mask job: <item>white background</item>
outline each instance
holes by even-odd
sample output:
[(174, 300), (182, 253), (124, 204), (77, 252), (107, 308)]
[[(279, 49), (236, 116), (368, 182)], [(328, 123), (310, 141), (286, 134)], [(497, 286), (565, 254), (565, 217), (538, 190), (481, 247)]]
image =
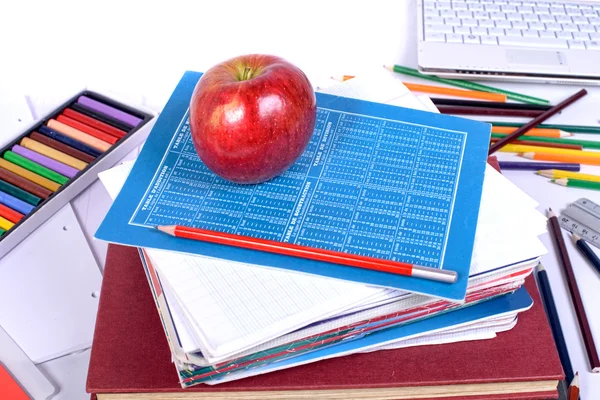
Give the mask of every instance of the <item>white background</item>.
[[(352, 74), (393, 63), (416, 67), (416, 21), (415, 0), (379, 1), (222, 1), (204, 2), (160, 1), (135, 2), (122, 0), (97, 2), (37, 1), (5, 1), (0, 6), (0, 89), (25, 94), (36, 118), (40, 118), (81, 89), (88, 87), (160, 111), (185, 70), (204, 71), (219, 61), (244, 53), (268, 53), (282, 56), (302, 68), (316, 86), (326, 82), (331, 75)], [(581, 376), (582, 399), (595, 399), (600, 397), (600, 376), (591, 374), (566, 286), (555, 256), (552, 243), (547, 235), (543, 239), (550, 252), (543, 260), (550, 278), (574, 368)], [(600, 203), (600, 192), (558, 187), (531, 173), (510, 171), (505, 174), (539, 202), (541, 211), (551, 207), (560, 210), (576, 199), (585, 196)], [(62, 387), (57, 399), (86, 399), (84, 388), (87, 358), (84, 352), (42, 367)], [(568, 241), (569, 249), (592, 328), (600, 348), (600, 312), (596, 311), (600, 295), (600, 275), (592, 270)], [(589, 125), (600, 125), (600, 87), (589, 89), (590, 94), (555, 118), (553, 122)], [(512, 90), (547, 98), (555, 104), (581, 88), (576, 86), (495, 84)], [(584, 171), (600, 174), (600, 168), (585, 167)], [(600, 135), (578, 135), (578, 137), (600, 139)], [(0, 141), (4, 140), (8, 132), (0, 132)], [(531, 345), (535, 346), (536, 337), (531, 337)], [(502, 153), (500, 158), (515, 158)]]

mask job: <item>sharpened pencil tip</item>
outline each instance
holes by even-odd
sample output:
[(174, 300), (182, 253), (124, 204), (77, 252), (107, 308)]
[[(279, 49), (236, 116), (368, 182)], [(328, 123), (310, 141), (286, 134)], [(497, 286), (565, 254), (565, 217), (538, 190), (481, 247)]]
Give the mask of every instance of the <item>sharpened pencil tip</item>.
[(543, 271), (545, 271), (545, 269), (542, 263), (539, 263), (537, 267), (538, 272)]
[(548, 218), (552, 218), (557, 216), (556, 215), (554, 211), (553, 212), (552, 208), (548, 208), (548, 212), (547, 214)]
[(576, 234), (572, 233), (571, 235), (572, 239), (574, 242), (575, 243), (581, 239), (581, 237)]
[(383, 65), (384, 68), (390, 71), (393, 71), (393, 66), (387, 65)]

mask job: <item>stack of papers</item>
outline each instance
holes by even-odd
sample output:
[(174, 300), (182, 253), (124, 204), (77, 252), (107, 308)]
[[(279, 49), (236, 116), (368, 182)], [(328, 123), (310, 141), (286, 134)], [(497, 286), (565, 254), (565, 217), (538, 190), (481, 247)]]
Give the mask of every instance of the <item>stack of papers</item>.
[[(460, 299), (450, 291), (422, 289), (429, 283), (396, 287), (308, 273), (222, 257), (190, 254), (175, 247), (159, 246), (150, 240), (144, 246), (135, 244), (139, 249), (171, 349), (182, 387), (203, 383), (216, 384), (333, 357), (355, 353), (429, 344), (441, 344), (454, 341), (491, 339), (499, 332), (510, 329), (517, 323), (517, 315), (533, 305), (522, 284), (546, 251), (538, 236), (545, 232), (546, 218), (535, 210), (537, 203), (488, 165), (484, 171), (469, 268)], [(432, 112), (437, 111), (427, 97), (415, 97), (392, 75), (385, 72), (362, 76), (318, 90), (334, 95)], [(113, 198), (117, 197), (135, 164), (131, 162), (101, 173), (100, 178)], [(488, 299), (506, 299), (489, 306)]]

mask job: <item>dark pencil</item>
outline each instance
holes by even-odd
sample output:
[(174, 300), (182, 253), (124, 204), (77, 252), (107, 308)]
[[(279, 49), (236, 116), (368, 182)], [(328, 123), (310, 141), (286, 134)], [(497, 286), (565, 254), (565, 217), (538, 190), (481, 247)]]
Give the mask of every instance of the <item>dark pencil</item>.
[(483, 116), (486, 115), (497, 116), (520, 117), (537, 117), (543, 113), (543, 110), (510, 109), (504, 108), (496, 108), (474, 107), (463, 106), (445, 105), (436, 105), (440, 113), (444, 114), (465, 115), (479, 115)]
[(547, 274), (542, 264), (539, 264), (537, 270), (537, 276), (541, 294), (546, 310), (547, 316), (552, 332), (563, 368), (566, 376), (565, 377), (566, 381), (569, 382), (573, 379), (573, 371), (566, 343), (558, 314), (552, 293)]
[(557, 105), (546, 111), (542, 114), (528, 122), (527, 124), (523, 125), (512, 133), (506, 136), (498, 142), (491, 146), (489, 150), (488, 155), (492, 154), (501, 148), (517, 139), (532, 128), (536, 127), (544, 121), (549, 118), (587, 94), (586, 89), (582, 89), (576, 93)]
[(570, 260), (563, 238), (562, 233), (556, 214), (549, 208), (548, 218), (551, 229), (550, 230), (554, 239), (554, 242), (557, 248), (563, 270), (566, 276), (566, 280), (568, 285), (570, 294), (579, 324), (592, 372), (600, 372), (600, 361), (586, 314)]
[[(563, 124), (541, 124), (537, 126), (540, 128), (557, 129), (572, 133), (581, 133), (600, 134), (600, 127), (596, 126), (565, 125)], [(525, 124), (524, 123), (514, 122), (494, 122), (486, 121), (494, 126), (513, 127), (519, 127)]]
[(533, 170), (535, 171), (547, 169), (555, 169), (553, 168), (569, 171), (573, 171), (577, 172), (580, 171), (580, 164), (570, 163), (557, 163), (545, 162), (509, 161), (500, 161), (499, 164), (501, 169), (512, 170)]
[(528, 104), (499, 102), (455, 99), (439, 98), (431, 98), (432, 102), (436, 105), (460, 106), (475, 107), (496, 108), (516, 110), (531, 110), (544, 111), (548, 110), (553, 106), (549, 105)]
[(575, 244), (578, 248), (584, 255), (594, 268), (600, 273), (600, 259), (584, 240), (577, 235), (572, 233), (572, 238)]

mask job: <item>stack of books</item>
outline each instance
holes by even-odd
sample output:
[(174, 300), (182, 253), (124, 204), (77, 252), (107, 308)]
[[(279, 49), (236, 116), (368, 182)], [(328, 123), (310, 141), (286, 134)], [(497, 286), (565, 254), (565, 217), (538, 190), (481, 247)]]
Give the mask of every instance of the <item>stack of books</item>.
[[(96, 237), (135, 249), (111, 245), (111, 253), (127, 254), (127, 260), (107, 262), (87, 389), (107, 399), (129, 391), (138, 397), (153, 391), (199, 391), (205, 396), (232, 389), (238, 398), (252, 398), (254, 390), (268, 391), (263, 398), (276, 398), (293, 389), (298, 397), (349, 398), (355, 389), (367, 387), (370, 398), (448, 397), (457, 391), (474, 396), (485, 394), (552, 397), (562, 372), (530, 273), (546, 250), (537, 237), (545, 232), (546, 218), (536, 211), (537, 203), (486, 163), (490, 131), (485, 124), (439, 115), (427, 98), (415, 97), (392, 75), (368, 75), (318, 90), (319, 115), (313, 141), (299, 162), (280, 178), (250, 188), (231, 185), (198, 168), (201, 164), (189, 142), (186, 107), (199, 74), (187, 72), (167, 104), (136, 163), (125, 163), (99, 175), (115, 202)], [(330, 245), (345, 252), (453, 271), (458, 276), (454, 284), (388, 273), (169, 237), (150, 227), (173, 224), (187, 224), (229, 233), (232, 227), (246, 227), (245, 235), (324, 248)], [(174, 372), (153, 383), (132, 373), (107, 379), (106, 366), (137, 360), (144, 370), (156, 368), (157, 356), (154, 347), (162, 349), (161, 366), (171, 362)], [(502, 336), (513, 334), (522, 313), (536, 320), (522, 328), (539, 334), (538, 346), (512, 342), (501, 355)], [(115, 355), (107, 354), (109, 345), (140, 332), (137, 323), (147, 328), (153, 319), (153, 336), (158, 331), (167, 339), (169, 358), (155, 338), (133, 337), (134, 346), (114, 348)], [(548, 358), (538, 370), (514, 367), (526, 352), (537, 359)], [(515, 372), (496, 374), (481, 364), (493, 360), (513, 365)], [(126, 296), (147, 298), (126, 311), (115, 309)], [(152, 318), (148, 310), (149, 292), (154, 299), (159, 318)], [(136, 287), (144, 270), (151, 292)], [(439, 370), (453, 363), (452, 379)], [(309, 384), (303, 384), (298, 371), (303, 370)], [(287, 217), (303, 222), (279, 223)], [(444, 359), (431, 359), (434, 349)], [(139, 261), (132, 259), (132, 251), (138, 251)], [(447, 352), (461, 348), (461, 356)]]

